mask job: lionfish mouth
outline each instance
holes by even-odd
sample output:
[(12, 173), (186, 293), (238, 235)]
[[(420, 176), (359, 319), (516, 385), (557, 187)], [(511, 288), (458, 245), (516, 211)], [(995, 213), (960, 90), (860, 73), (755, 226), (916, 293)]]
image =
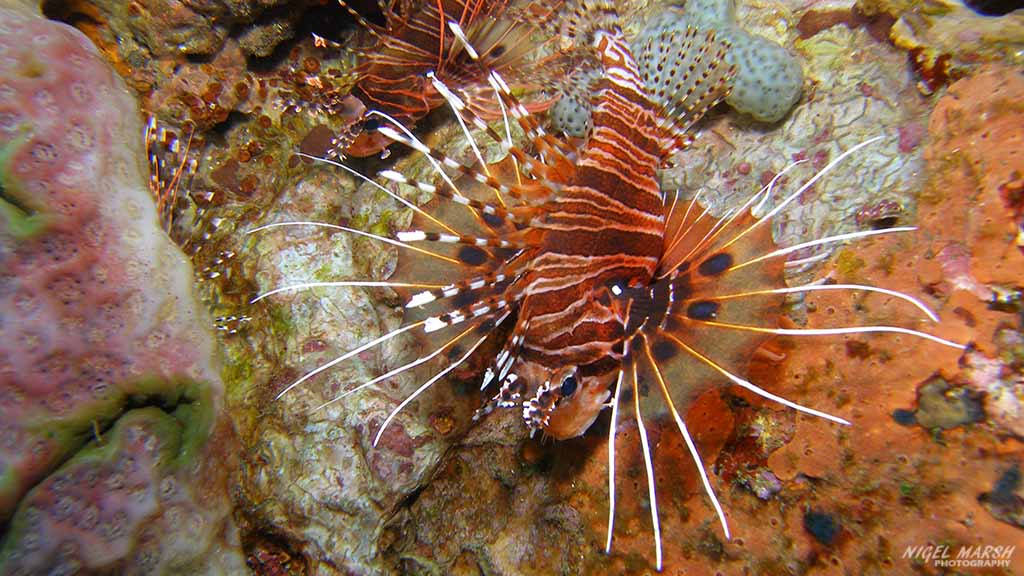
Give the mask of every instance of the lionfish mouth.
[[(696, 396), (711, 387), (729, 383), (800, 412), (846, 426), (847, 420), (773, 394), (742, 376), (753, 352), (772, 336), (815, 337), (870, 333), (899, 333), (961, 350), (966, 346), (910, 328), (886, 325), (850, 326), (816, 329), (782, 328), (770, 323), (788, 295), (822, 291), (870, 292), (901, 301), (935, 322), (937, 315), (910, 295), (870, 285), (813, 283), (790, 287), (783, 276), (787, 258), (804, 250), (872, 236), (913, 232), (912, 226), (834, 235), (786, 247), (774, 245), (770, 223), (835, 166), (880, 138), (858, 144), (832, 160), (796, 191), (776, 201), (772, 192), (781, 173), (738, 208), (717, 219), (695, 198), (689, 201), (659, 187), (655, 175), (664, 160), (689, 144), (686, 129), (727, 94), (731, 72), (720, 57), (729, 45), (691, 31), (686, 42), (709, 43), (694, 60), (690, 76), (674, 80), (691, 93), (690, 104), (667, 111), (649, 101), (609, 4), (580, 2), (601, 16), (574, 22), (574, 37), (592, 39), (591, 48), (603, 59), (605, 76), (595, 99), (592, 133), (579, 149), (549, 133), (513, 94), (500, 72), (480, 69), (500, 116), (495, 129), (472, 110), (466, 90), (453, 89), (432, 73), (427, 78), (450, 107), (477, 161), (470, 167), (426, 145), (396, 118), (378, 109), (367, 116), (381, 121), (377, 134), (420, 153), (433, 166), (436, 182), (419, 181), (390, 169), (377, 174), (381, 180), (418, 189), (435, 197), (427, 209), (413, 204), (383, 184), (333, 160), (318, 158), (365, 181), (414, 213), (412, 228), (387, 236), (330, 223), (303, 221), (278, 222), (250, 230), (253, 234), (284, 227), (311, 227), (368, 238), (399, 248), (399, 267), (391, 279), (311, 282), (280, 287), (258, 296), (253, 302), (284, 292), (341, 287), (391, 287), (404, 299), (404, 324), (315, 368), (285, 387), (278, 398), (328, 371), (405, 333), (419, 337), (425, 350), (414, 359), (354, 386), (316, 408), (322, 408), (407, 372), (424, 372), (421, 382), (384, 419), (373, 440), (374, 447), (401, 412), (435, 384), (466, 363), (488, 340), (501, 339), (480, 382), (495, 392), (477, 416), (501, 407), (522, 410), (525, 425), (560, 439), (583, 434), (603, 410), (609, 410), (608, 467), (609, 512), (606, 551), (611, 552), (616, 508), (616, 435), (622, 421), (635, 421), (644, 463), (658, 571), (662, 566), (662, 543), (653, 459), (646, 421), (667, 416), (684, 441), (726, 538), (731, 537), (727, 519), (683, 415)], [(508, 155), (502, 165), (486, 163), (473, 130), (498, 144)], [(479, 55), (457, 22), (448, 22), (447, 29), (474, 59)], [(512, 144), (513, 122), (527, 135), (526, 146)]]

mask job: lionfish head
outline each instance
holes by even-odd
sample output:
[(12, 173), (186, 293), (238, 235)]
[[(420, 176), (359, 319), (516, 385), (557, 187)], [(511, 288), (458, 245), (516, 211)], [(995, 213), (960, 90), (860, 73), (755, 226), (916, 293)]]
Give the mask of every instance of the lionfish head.
[(523, 420), (531, 435), (539, 431), (547, 436), (562, 440), (580, 436), (587, 430), (605, 407), (610, 396), (610, 387), (613, 382), (613, 373), (588, 374), (585, 366), (581, 369), (573, 365), (560, 367), (554, 371), (533, 362), (520, 362), (510, 377), (511, 381), (504, 385), (498, 395), (497, 407), (521, 407)]

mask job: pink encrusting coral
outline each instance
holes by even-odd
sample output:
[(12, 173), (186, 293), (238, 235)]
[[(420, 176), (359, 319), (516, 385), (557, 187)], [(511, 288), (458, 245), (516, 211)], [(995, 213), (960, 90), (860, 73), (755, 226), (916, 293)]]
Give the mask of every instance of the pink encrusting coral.
[[(90, 569), (111, 569), (139, 544), (139, 520), (148, 518), (151, 524), (169, 513), (169, 508), (154, 504), (146, 510), (136, 491), (157, 491), (162, 483), (187, 481), (218, 446), (207, 440), (215, 430), (223, 393), (214, 359), (210, 325), (195, 297), (190, 265), (161, 230), (147, 188), (142, 130), (135, 100), (85, 36), (70, 27), (0, 7), (0, 436), (0, 522), (9, 525), (0, 550), (0, 573), (39, 573), (60, 565), (62, 548), (79, 550), (75, 561)], [(190, 503), (203, 524), (220, 526), (225, 516), (225, 505)], [(140, 448), (126, 431), (137, 428), (152, 437)], [(74, 523), (79, 533), (60, 526), (63, 521)], [(136, 472), (116, 471), (116, 461)], [(149, 448), (164, 455), (147, 459)]]
[(10, 527), (8, 540), (0, 557), (0, 574), (76, 574), (81, 573), (170, 574), (237, 573), (242, 569), (234, 527), (223, 519), (227, 511), (222, 493), (214, 489), (224, 480), (224, 454), (204, 454), (198, 450), (206, 439), (188, 435), (188, 430), (203, 425), (202, 409), (190, 406), (170, 414), (153, 407), (131, 410), (121, 417), (101, 442), (90, 443), (25, 497)]

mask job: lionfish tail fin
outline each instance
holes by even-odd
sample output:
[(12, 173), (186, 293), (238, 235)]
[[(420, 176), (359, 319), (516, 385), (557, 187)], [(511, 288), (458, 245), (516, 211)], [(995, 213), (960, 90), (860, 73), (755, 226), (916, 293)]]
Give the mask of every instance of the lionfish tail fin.
[(718, 36), (714, 30), (704, 30), (689, 26), (684, 33), (676, 29), (657, 28), (646, 31), (636, 42), (639, 46), (637, 60), (640, 74), (650, 98), (660, 107), (661, 126), (666, 134), (665, 158), (678, 151), (687, 148), (691, 142), (690, 128), (730, 93), (736, 68), (725, 59), (732, 45)]

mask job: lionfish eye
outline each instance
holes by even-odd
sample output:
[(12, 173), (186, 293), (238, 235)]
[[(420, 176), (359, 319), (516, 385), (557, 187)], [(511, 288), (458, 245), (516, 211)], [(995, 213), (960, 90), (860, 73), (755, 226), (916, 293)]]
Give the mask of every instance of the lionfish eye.
[(501, 56), (506, 52), (506, 48), (502, 45), (498, 45), (491, 49), (490, 56), (497, 58)]
[(380, 120), (376, 118), (369, 118), (364, 121), (363, 126), (364, 131), (373, 132), (377, 130), (380, 126)]
[(570, 375), (565, 379), (563, 381), (560, 389), (561, 397), (566, 398), (571, 397), (577, 389), (578, 384), (576, 379), (574, 375)]

